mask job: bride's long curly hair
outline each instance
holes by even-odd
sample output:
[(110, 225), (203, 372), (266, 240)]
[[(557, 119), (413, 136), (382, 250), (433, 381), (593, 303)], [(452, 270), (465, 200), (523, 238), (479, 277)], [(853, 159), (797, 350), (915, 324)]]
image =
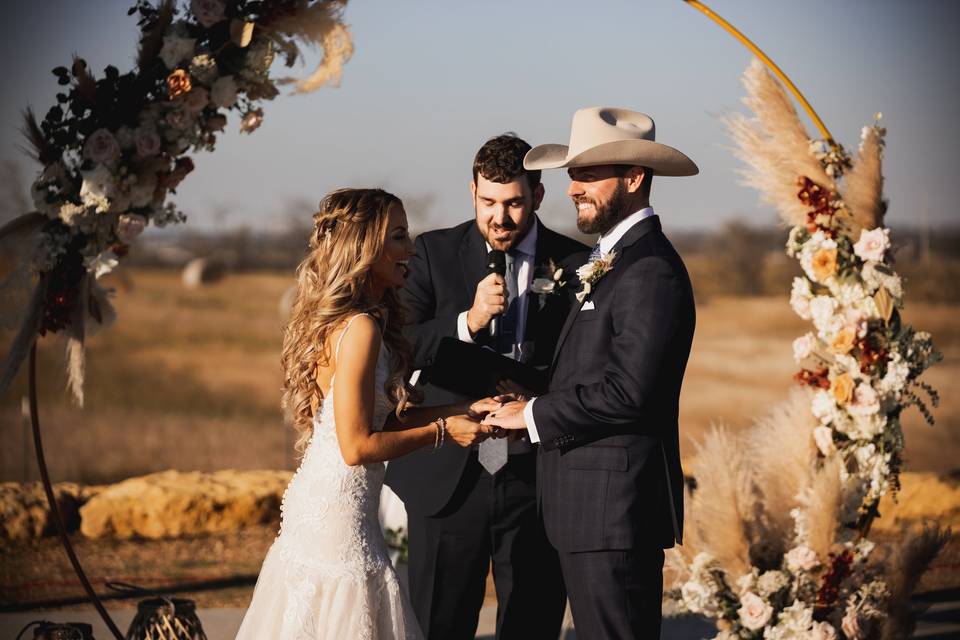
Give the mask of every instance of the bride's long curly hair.
[(294, 428), (298, 434), (296, 449), (303, 452), (312, 433), (313, 417), (319, 409), (325, 390), (320, 388), (317, 377), (318, 368), (329, 366), (333, 348), (329, 340), (331, 333), (343, 325), (348, 317), (363, 312), (371, 314), (381, 326), (384, 342), (390, 353), (390, 371), (384, 390), (396, 404), (398, 418), (411, 397), (412, 390), (406, 382), (412, 363), (411, 349), (402, 332), (404, 319), (397, 291), (390, 287), (379, 301), (372, 299), (369, 285), (371, 267), (381, 255), (388, 229), (388, 209), (394, 204), (402, 206), (400, 199), (382, 189), (341, 189), (326, 195), (313, 217), (314, 227), (309, 243), (310, 251), (297, 268), (297, 288), (289, 320), (285, 328), (281, 360), (284, 372), (283, 406), (291, 415)]

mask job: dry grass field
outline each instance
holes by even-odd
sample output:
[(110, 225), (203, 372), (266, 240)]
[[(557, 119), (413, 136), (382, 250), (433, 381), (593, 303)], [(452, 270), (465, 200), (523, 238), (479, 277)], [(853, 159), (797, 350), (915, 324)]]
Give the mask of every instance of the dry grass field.
[[(131, 271), (114, 280), (119, 321), (112, 329), (89, 340), (86, 408), (74, 409), (64, 391), (61, 342), (55, 338), (43, 339), (39, 353), (41, 416), (49, 466), (54, 479), (101, 483), (163, 469), (281, 468), (293, 466), (292, 441), (279, 411), (281, 322), (277, 305), (291, 279), (280, 274), (239, 274), (200, 290), (183, 289), (176, 271)], [(785, 396), (793, 385), (790, 341), (808, 328), (792, 314), (784, 297), (744, 298), (700, 296), (696, 337), (683, 394), (681, 426), (685, 456), (713, 422), (740, 428)], [(184, 587), (201, 606), (245, 606), (263, 555), (275, 535), (275, 525), (264, 525), (233, 533), (176, 540), (97, 541), (74, 536), (78, 552), (99, 591), (106, 579), (127, 580), (153, 589)], [(960, 468), (960, 398), (952, 391), (960, 372), (960, 305), (909, 304), (905, 319), (932, 332), (946, 358), (926, 378), (944, 395), (935, 427), (926, 426), (914, 410), (906, 415), (907, 469), (946, 472)], [(55, 538), (0, 547), (0, 604), (78, 599), (82, 592)], [(22, 372), (13, 389), (0, 399), (0, 478), (5, 480), (37, 479), (32, 449), (20, 412), (26, 377)], [(959, 547), (952, 545), (924, 581), (924, 590), (954, 585)], [(0, 338), (3, 353), (10, 335)]]
[[(86, 408), (74, 408), (64, 390), (61, 341), (57, 337), (42, 339), (39, 354), (41, 417), (49, 466), (54, 479), (98, 484), (162, 469), (209, 470), (225, 468), (290, 468), (294, 463), (290, 430), (284, 426), (279, 406), (281, 322), (277, 304), (291, 281), (281, 274), (238, 274), (203, 289), (183, 289), (176, 271), (133, 271), (114, 281), (119, 319), (113, 328), (88, 340)], [(684, 454), (692, 452), (692, 443), (714, 422), (741, 428), (785, 396), (794, 384), (790, 342), (808, 328), (780, 297), (750, 298), (709, 297), (699, 303), (697, 332), (684, 388), (681, 421)], [(928, 373), (927, 379), (943, 394), (935, 428), (927, 426), (913, 409), (905, 415), (908, 469), (944, 472), (960, 468), (960, 399), (953, 391), (960, 369), (960, 306), (908, 303), (906, 320), (932, 333), (946, 360)], [(20, 410), (26, 377), (23, 371), (14, 385), (0, 400), (0, 480), (37, 479), (29, 437)], [(10, 334), (0, 341), (5, 353)]]

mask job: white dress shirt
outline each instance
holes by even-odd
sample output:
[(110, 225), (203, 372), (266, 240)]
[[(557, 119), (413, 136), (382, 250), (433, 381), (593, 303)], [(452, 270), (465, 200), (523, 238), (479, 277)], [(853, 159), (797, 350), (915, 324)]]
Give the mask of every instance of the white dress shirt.
[[(523, 239), (513, 248), (514, 254), (514, 266), (517, 277), (517, 324), (515, 330), (515, 340), (522, 358), (522, 350), (524, 342), (526, 318), (528, 300), (525, 294), (533, 280), (534, 264), (538, 234), (538, 221), (535, 215), (532, 226)], [(457, 328), (458, 338), (463, 342), (474, 343), (467, 324), (467, 310), (458, 315)], [(493, 249), (487, 242), (486, 247), (488, 252)]]
[[(605, 234), (601, 235), (598, 241), (601, 255), (610, 252), (614, 247), (631, 228), (643, 220), (656, 214), (651, 207), (647, 207), (631, 214), (619, 222)], [(524, 407), (523, 414), (525, 424), (529, 433), (529, 441), (535, 443), (540, 442), (533, 414), (533, 406), (536, 398), (532, 398)]]

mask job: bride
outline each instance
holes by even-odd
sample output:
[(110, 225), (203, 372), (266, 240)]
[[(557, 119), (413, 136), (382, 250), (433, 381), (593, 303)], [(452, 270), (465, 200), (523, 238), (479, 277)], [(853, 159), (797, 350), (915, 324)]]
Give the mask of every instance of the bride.
[(266, 556), (252, 598), (237, 637), (241, 639), (306, 638), (394, 639), (422, 637), (406, 594), (401, 589), (390, 561), (378, 520), (378, 505), (384, 473), (384, 462), (423, 447), (471, 446), (492, 434), (495, 428), (480, 424), (468, 405), (408, 409), (415, 393), (406, 382), (411, 362), (410, 349), (401, 332), (403, 320), (396, 289), (404, 285), (408, 259), (414, 252), (402, 203), (397, 197), (379, 189), (342, 189), (325, 196), (316, 215), (309, 253), (298, 268), (298, 288), (283, 343), (284, 404), (292, 413), (303, 461), (283, 495), (281, 531)]

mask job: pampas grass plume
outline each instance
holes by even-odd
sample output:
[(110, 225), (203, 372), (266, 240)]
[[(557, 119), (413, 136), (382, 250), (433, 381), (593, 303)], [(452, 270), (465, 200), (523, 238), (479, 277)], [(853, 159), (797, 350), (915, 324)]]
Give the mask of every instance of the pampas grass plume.
[(870, 230), (882, 225), (886, 206), (883, 196), (882, 151), (880, 136), (875, 127), (867, 127), (856, 160), (852, 168), (847, 172), (842, 197), (849, 210), (850, 216), (849, 221), (852, 241), (858, 240), (861, 230)]
[(890, 591), (889, 614), (883, 624), (882, 635), (883, 640), (892, 640), (910, 637), (915, 625), (915, 614), (911, 606), (910, 599), (923, 573), (945, 545), (949, 542), (953, 535), (951, 530), (934, 525), (906, 533), (900, 545), (895, 548), (887, 563), (886, 582)]

